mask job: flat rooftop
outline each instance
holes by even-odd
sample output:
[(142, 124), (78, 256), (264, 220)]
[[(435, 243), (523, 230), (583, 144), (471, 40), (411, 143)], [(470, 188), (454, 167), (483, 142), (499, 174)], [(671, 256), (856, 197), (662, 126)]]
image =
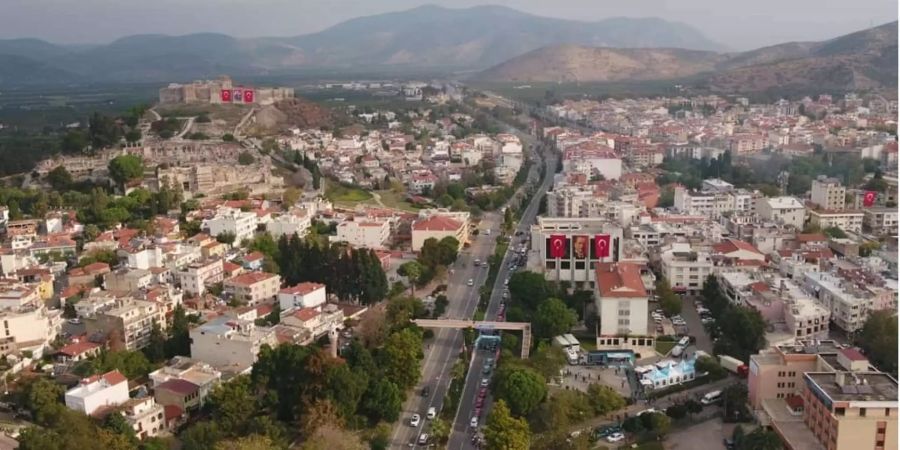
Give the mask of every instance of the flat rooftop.
[(777, 348), (785, 354), (821, 354), (826, 353), (837, 354), (839, 350), (843, 348), (843, 346), (832, 340), (800, 340), (792, 344), (780, 345)]
[(811, 381), (826, 395), (833, 401), (842, 402), (898, 402), (898, 382), (888, 375), (880, 372), (841, 372), (832, 373), (826, 372), (814, 372), (806, 373), (805, 376)]

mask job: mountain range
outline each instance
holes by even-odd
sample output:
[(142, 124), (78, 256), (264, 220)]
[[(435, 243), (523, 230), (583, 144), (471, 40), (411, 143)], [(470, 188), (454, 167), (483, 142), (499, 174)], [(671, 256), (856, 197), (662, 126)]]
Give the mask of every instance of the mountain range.
[(619, 48), (576, 45), (553, 45), (534, 50), (513, 58), (479, 73), (474, 78), (482, 81), (503, 82), (602, 82), (689, 79), (699, 86), (722, 92), (761, 92), (773, 90), (789, 91), (813, 88), (823, 91), (890, 88), (896, 90), (898, 73), (897, 68), (898, 59), (897, 22), (887, 24), (820, 42), (792, 42), (739, 53), (724, 53), (673, 48)]
[(698, 50), (724, 50), (721, 46), (690, 26), (654, 18), (612, 18), (594, 22), (586, 22), (542, 17), (499, 6), (480, 6), (462, 9), (424, 6), (409, 10), (351, 19), (316, 33), (297, 36), (240, 39), (221, 34), (203, 33), (180, 36), (152, 35), (127, 36), (105, 45), (73, 47), (53, 44), (35, 39), (0, 40), (0, 85), (93, 82), (163, 82), (215, 76), (224, 73), (237, 77), (288, 74), (306, 70), (426, 69), (447, 70), (481, 70), (538, 48), (561, 44), (630, 48), (670, 46)]

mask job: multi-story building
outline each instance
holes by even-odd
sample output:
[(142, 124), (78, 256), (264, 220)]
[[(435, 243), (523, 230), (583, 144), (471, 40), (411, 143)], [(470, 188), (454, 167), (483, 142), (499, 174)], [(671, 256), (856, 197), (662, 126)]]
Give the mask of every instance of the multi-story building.
[(40, 304), (16, 308), (12, 308), (0, 310), (0, 318), (3, 326), (0, 336), (0, 354), (6, 354), (11, 353), (13, 349), (43, 349), (51, 346), (59, 333), (63, 322), (62, 311), (57, 309), (51, 310)]
[(810, 208), (808, 212), (811, 225), (817, 226), (821, 229), (836, 227), (842, 230), (860, 233), (862, 230), (864, 216), (863, 212), (847, 210), (819, 210)]
[(870, 232), (881, 235), (898, 235), (898, 212), (897, 208), (868, 208), (863, 210), (863, 223)]
[(68, 408), (89, 415), (93, 414), (104, 408), (111, 408), (123, 404), (129, 400), (128, 379), (117, 370), (83, 379), (77, 386), (67, 391), (65, 395), (65, 403)]
[(266, 230), (271, 234), (273, 238), (277, 240), (283, 235), (291, 236), (295, 234), (301, 237), (305, 236), (311, 224), (311, 217), (303, 210), (297, 210), (280, 216), (273, 219), (266, 225)]
[(246, 240), (252, 239), (257, 226), (257, 214), (250, 211), (245, 212), (234, 208), (225, 207), (218, 210), (216, 216), (210, 219), (205, 222), (209, 230), (211, 236), (217, 237), (221, 234), (231, 234), (235, 236), (234, 242), (238, 244)]
[(125, 419), (132, 427), (137, 437), (141, 440), (157, 436), (168, 430), (168, 427), (166, 423), (163, 405), (157, 403), (153, 397), (148, 396), (139, 398), (130, 399), (122, 405), (122, 414)]
[(668, 281), (674, 292), (687, 293), (695, 293), (702, 289), (704, 283), (708, 276), (713, 273), (713, 263), (708, 252), (695, 250), (687, 243), (677, 242), (661, 248), (659, 254), (660, 269), (663, 275)]
[(858, 449), (862, 448), (891, 449), (898, 447), (898, 382), (887, 374), (879, 372), (842, 371), (808, 372), (804, 374), (804, 388), (801, 395), (803, 402), (803, 421), (822, 446), (828, 450)]
[(185, 269), (177, 274), (180, 283), (185, 295), (192, 296), (199, 296), (206, 292), (206, 285), (216, 283), (223, 280), (224, 276), (223, 259), (211, 259), (204, 261), (200, 261), (189, 264)]
[(110, 339), (110, 347), (114, 349), (132, 351), (141, 349), (148, 344), (153, 327), (157, 324), (162, 330), (166, 328), (165, 308), (162, 304), (152, 301), (137, 300), (129, 298), (117, 299), (111, 307), (101, 310), (92, 316), (85, 318), (85, 323), (89, 333), (99, 332), (106, 336)]
[(838, 179), (821, 176), (812, 181), (811, 196), (810, 201), (820, 209), (829, 210), (841, 210), (845, 208), (845, 201), (846, 189)]
[(153, 279), (153, 275), (149, 270), (143, 269), (124, 268), (108, 273), (104, 277), (104, 282), (105, 286), (108, 290), (115, 291), (130, 292), (149, 287)]
[(769, 221), (780, 224), (792, 226), (798, 229), (802, 229), (805, 221), (806, 209), (800, 201), (793, 197), (759, 197), (756, 201), (756, 212), (762, 220)]
[(804, 287), (819, 303), (830, 311), (832, 321), (840, 328), (846, 332), (854, 332), (861, 329), (869, 315), (874, 309), (874, 298), (870, 293), (859, 287), (838, 277), (828, 273), (818, 272), (820, 273), (805, 273), (803, 282)]
[(198, 396), (199, 405), (202, 406), (212, 389), (221, 382), (222, 373), (206, 363), (182, 356), (176, 356), (163, 367), (149, 374), (153, 387), (154, 388), (170, 380), (181, 380), (189, 382), (199, 387)]
[[(534, 255), (529, 257), (529, 261), (536, 261), (536, 270), (541, 270), (548, 279), (558, 281), (567, 281), (580, 288), (593, 289), (596, 265), (600, 262), (616, 262), (621, 259), (624, 243), (623, 228), (607, 219), (599, 217), (590, 218), (538, 217), (537, 224), (531, 226), (531, 248)], [(555, 241), (557, 237), (561, 237), (562, 257), (554, 257), (550, 241)]]
[(459, 244), (459, 250), (468, 240), (468, 226), (467, 222), (462, 221), (442, 215), (435, 214), (429, 217), (420, 219), (416, 221), (411, 225), (412, 239), (412, 250), (416, 252), (420, 251), (426, 240), (432, 238), (439, 241), (447, 237), (455, 238)]
[(224, 281), (223, 285), (226, 295), (230, 295), (235, 299), (248, 305), (252, 306), (264, 301), (274, 299), (278, 293), (281, 282), (280, 275), (263, 272), (246, 272)]
[(305, 282), (293, 286), (282, 289), (278, 292), (278, 299), (281, 309), (286, 312), (296, 309), (307, 308), (315, 308), (325, 304), (327, 298), (325, 285), (317, 283)]
[(630, 263), (597, 263), (595, 271), (596, 287), (595, 303), (598, 314), (597, 348), (630, 348), (638, 351), (648, 347), (652, 348), (654, 340), (648, 329), (648, 297), (639, 265)]
[(263, 345), (276, 346), (277, 342), (275, 332), (272, 328), (256, 327), (253, 322), (225, 317), (220, 317), (190, 330), (191, 344), (191, 357), (197, 360), (206, 362), (222, 372), (239, 373), (249, 369), (257, 359), (260, 349)]
[(384, 248), (390, 237), (391, 226), (389, 220), (369, 220), (365, 221), (346, 221), (337, 225), (336, 236), (329, 238), (335, 242), (345, 242), (355, 247), (360, 247), (374, 249), (380, 249)]

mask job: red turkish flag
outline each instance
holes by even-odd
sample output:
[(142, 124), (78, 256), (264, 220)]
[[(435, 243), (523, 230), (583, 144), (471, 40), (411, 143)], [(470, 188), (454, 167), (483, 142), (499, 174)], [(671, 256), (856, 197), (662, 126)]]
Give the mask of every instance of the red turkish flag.
[(609, 257), (610, 253), (610, 247), (611, 239), (610, 235), (595, 235), (594, 243), (596, 256), (599, 258)]
[(873, 191), (867, 191), (864, 195), (863, 201), (863, 205), (866, 207), (870, 207), (874, 205), (875, 202), (877, 197), (877, 193)]
[(229, 89), (222, 89), (220, 94), (221, 96), (221, 101), (226, 102), (230, 102), (231, 100), (231, 90)]
[(566, 236), (562, 235), (551, 235), (549, 239), (550, 248), (549, 250), (549, 254), (551, 258), (562, 258), (565, 256), (566, 242)]
[(244, 102), (247, 103), (252, 103), (254, 99), (254, 91), (249, 89), (244, 91)]

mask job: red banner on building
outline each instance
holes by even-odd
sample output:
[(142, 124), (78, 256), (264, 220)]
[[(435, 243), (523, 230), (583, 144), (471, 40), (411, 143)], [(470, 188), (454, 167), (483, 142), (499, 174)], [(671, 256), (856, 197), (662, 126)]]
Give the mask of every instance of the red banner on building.
[(578, 235), (573, 237), (573, 251), (575, 259), (587, 259), (589, 250), (589, 237), (584, 235)]
[(244, 102), (247, 103), (253, 103), (254, 99), (254, 92), (252, 89), (248, 89), (244, 91)]
[(863, 204), (865, 207), (869, 207), (873, 206), (875, 202), (877, 197), (877, 193), (873, 191), (867, 191), (864, 195), (863, 200)]
[(594, 242), (596, 257), (601, 258), (608, 257), (610, 254), (610, 249), (611, 239), (610, 235), (595, 235)]
[(549, 238), (549, 256), (552, 258), (562, 258), (565, 256), (566, 244), (566, 235), (551, 235)]
[(223, 102), (230, 102), (231, 100), (231, 90), (227, 89), (222, 89), (220, 94), (222, 103)]

